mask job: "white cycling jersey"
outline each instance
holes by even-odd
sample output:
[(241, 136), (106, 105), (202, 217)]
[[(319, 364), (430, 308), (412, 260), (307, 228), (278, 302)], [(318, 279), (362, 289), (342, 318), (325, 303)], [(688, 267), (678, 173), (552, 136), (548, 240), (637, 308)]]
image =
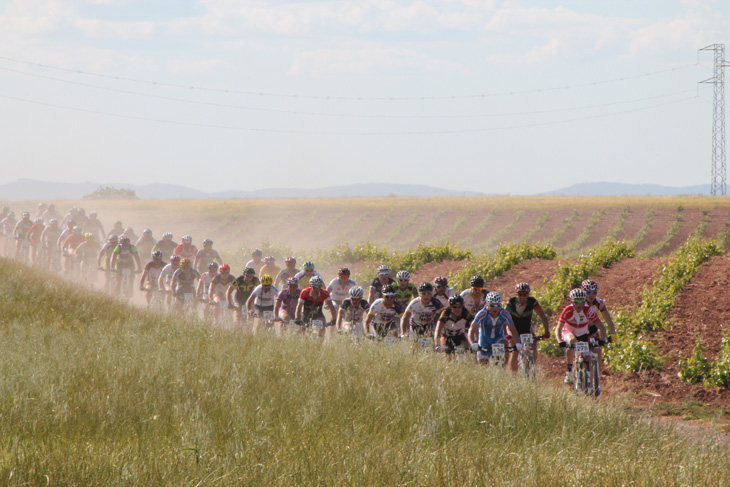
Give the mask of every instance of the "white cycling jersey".
[(464, 300), (464, 307), (468, 310), (474, 315), (486, 305), (486, 299), (487, 291), (483, 289), (481, 294), (480, 299), (475, 300), (472, 294), (471, 289), (466, 289), (460, 294)]
[(350, 289), (356, 286), (356, 282), (350, 278), (343, 287), (340, 278), (335, 278), (329, 284), (327, 288), (333, 301), (337, 302), (341, 302), (348, 298)]
[(449, 306), (449, 298), (455, 296), (455, 292), (452, 288), (448, 287), (446, 287), (444, 294), (444, 295), (434, 293), (434, 297), (438, 299), (441, 303), (443, 307), (445, 307)]
[(396, 320), (399, 313), (394, 307), (388, 308), (385, 307), (383, 298), (379, 298), (370, 306), (369, 313), (374, 315), (372, 322), (377, 325), (383, 325), (392, 323)]
[(251, 295), (254, 296), (254, 305), (262, 307), (269, 307), (273, 306), (279, 292), (275, 286), (271, 285), (268, 291), (264, 291), (263, 286), (259, 284), (253, 291)]
[(423, 303), (420, 297), (419, 297), (412, 300), (407, 306), (406, 311), (411, 313), (410, 320), (411, 326), (430, 326), (435, 323), (437, 314), (442, 307), (439, 300), (432, 297), (430, 301)]
[(168, 264), (162, 269), (161, 274), (165, 276), (164, 281), (164, 282), (168, 288), (169, 287), (171, 283), (173, 275), (176, 270), (180, 268), (179, 266), (175, 268), (172, 264)]

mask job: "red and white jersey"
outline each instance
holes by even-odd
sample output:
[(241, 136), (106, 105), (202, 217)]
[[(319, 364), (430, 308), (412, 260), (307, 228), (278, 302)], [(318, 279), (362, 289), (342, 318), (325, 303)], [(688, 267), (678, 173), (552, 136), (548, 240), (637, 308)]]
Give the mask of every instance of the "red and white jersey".
[(183, 258), (188, 258), (192, 264), (197, 254), (198, 250), (195, 245), (191, 244), (186, 248), (184, 244), (180, 243), (175, 249), (173, 253), (175, 255), (179, 255)]
[(596, 295), (594, 302), (593, 303), (589, 303), (587, 299), (585, 302), (585, 306), (591, 308), (595, 311), (597, 315), (602, 312), (607, 310), (607, 308), (604, 302), (600, 297), (599, 299)]
[(593, 308), (584, 306), (582, 311), (577, 311), (571, 303), (563, 309), (558, 322), (569, 326), (576, 329), (581, 330), (598, 321), (598, 317)]

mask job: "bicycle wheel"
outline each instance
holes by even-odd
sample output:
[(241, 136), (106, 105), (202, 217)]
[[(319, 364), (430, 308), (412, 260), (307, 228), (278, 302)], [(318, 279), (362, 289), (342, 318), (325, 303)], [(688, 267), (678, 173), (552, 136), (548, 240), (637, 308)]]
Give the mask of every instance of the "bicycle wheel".
[(530, 379), (534, 379), (535, 375), (534, 358), (530, 352), (526, 352), (523, 348), (520, 353), (518, 357), (518, 369), (526, 378)]
[(577, 376), (574, 385), (575, 391), (579, 393), (586, 394), (588, 390), (588, 383), (590, 379), (589, 376), (588, 371), (581, 366), (577, 372)]
[(600, 382), (600, 373), (598, 361), (596, 357), (594, 357), (591, 362), (591, 375), (592, 395), (597, 398), (601, 393)]

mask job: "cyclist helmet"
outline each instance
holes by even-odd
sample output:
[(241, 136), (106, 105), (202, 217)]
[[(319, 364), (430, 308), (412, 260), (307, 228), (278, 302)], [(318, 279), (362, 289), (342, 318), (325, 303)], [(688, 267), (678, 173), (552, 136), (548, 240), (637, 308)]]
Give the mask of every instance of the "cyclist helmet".
[(262, 275), (260, 281), (262, 285), (271, 285), (273, 282), (273, 280), (271, 276), (267, 274), (263, 274), (265, 275)]
[(345, 267), (338, 269), (338, 276), (342, 276), (345, 275), (349, 276), (350, 275), (350, 271), (349, 268)]
[(519, 282), (521, 283), (516, 284), (514, 290), (515, 288), (515, 292), (520, 293), (530, 293), (531, 289), (528, 283), (524, 282)]
[(202, 245), (206, 246), (207, 245), (213, 245), (213, 241), (210, 239), (207, 238), (203, 240)]
[(3, 206), (2, 208), (2, 212), (4, 213), (8, 213), (10, 211), (10, 207), (6, 206)]
[(21, 216), (23, 219), (30, 218), (30, 213), (26, 211), (27, 212), (22, 212)]
[(83, 232), (82, 231), (81, 227), (77, 226), (74, 226), (72, 229), (72, 233), (75, 234), (79, 235)]
[(88, 232), (84, 235), (86, 241), (89, 242), (93, 242), (94, 240), (94, 236), (92, 233)]
[(58, 225), (59, 223), (58, 219), (54, 218), (50, 220), (49, 223), (50, 226), (54, 226), (54, 227)]
[(354, 286), (356, 287), (352, 287), (349, 291), (349, 296), (352, 298), (359, 299), (363, 297), (364, 293), (363, 289), (359, 286)]
[(586, 295), (585, 291), (581, 288), (576, 288), (572, 290), (571, 290), (569, 294), (569, 297), (571, 301), (581, 300), (585, 300), (586, 296)]
[(114, 243), (118, 242), (119, 238), (118, 235), (114, 234), (112, 234), (108, 237), (108, 241)]
[(219, 272), (222, 273), (229, 273), (230, 271), (230, 266), (227, 264), (222, 264), (219, 268)]
[(289, 285), (298, 285), (299, 280), (295, 277), (291, 277), (286, 280), (286, 284)]
[(162, 259), (163, 253), (162, 255), (162, 251), (158, 250), (155, 251), (151, 253), (152, 257), (152, 258), (156, 260)]
[(470, 286), (472, 287), (476, 287), (483, 288), (483, 287), (485, 283), (484, 278), (478, 275), (475, 275), (470, 278)]
[(130, 243), (130, 238), (127, 236), (123, 235), (123, 236), (119, 238), (119, 243), (122, 244), (126, 244)]
[(8, 217), (13, 218), (15, 217), (15, 213), (11, 211), (9, 211), (7, 215)]
[(321, 287), (325, 284), (324, 283), (323, 279), (319, 276), (314, 276), (310, 279), (309, 283), (311, 287)]
[(255, 271), (252, 267), (248, 266), (245, 266), (243, 270), (243, 274), (246, 274), (255, 275)]
[(170, 258), (170, 263), (180, 263), (182, 258), (181, 257), (180, 255), (172, 255)]
[(73, 220), (68, 220), (67, 223), (67, 227), (72, 227), (76, 225), (76, 222)]
[(208, 270), (212, 270), (213, 269), (218, 270), (219, 266), (218, 266), (217, 262), (212, 262), (208, 264), (207, 267)]
[(143, 231), (143, 235), (150, 236), (152, 235), (152, 230), (149, 228), (145, 228)]
[(593, 293), (597, 292), (598, 284), (594, 281), (586, 279), (587, 280), (582, 281), (581, 286), (584, 291)]
[(173, 234), (170, 232), (166, 232), (161, 236), (166, 240), (171, 240), (173, 238)]
[(191, 243), (192, 241), (192, 236), (188, 234), (188, 235), (183, 236), (182, 241), (185, 243)]
[(38, 225), (42, 225), (44, 224), (44, 220), (41, 218), (37, 218), (34, 220), (34, 224)]
[(448, 285), (448, 281), (446, 277), (442, 276), (437, 276), (439, 277), (434, 278), (434, 284), (438, 287), (447, 287)]
[(489, 292), (486, 297), (486, 301), (489, 305), (493, 305), (497, 304), (501, 305), (502, 301), (502, 295), (496, 292)]
[(289, 263), (296, 263), (296, 259), (292, 256), (289, 256), (283, 261), (288, 264)]
[(464, 301), (463, 297), (459, 295), (455, 295), (451, 297), (448, 299), (449, 305), (462, 304), (463, 306)]
[(265, 256), (263, 260), (265, 264), (274, 264), (276, 259), (275, 258), (274, 256)]
[(119, 227), (119, 228), (123, 227), (123, 225), (122, 221), (119, 221), (119, 220), (114, 223), (114, 227)]
[[(90, 212), (89, 217), (92, 218), (96, 218), (98, 216), (97, 212)], [(49, 208), (50, 210), (50, 207)]]
[(191, 266), (191, 262), (190, 259), (186, 258), (182, 258), (180, 261), (180, 266), (183, 267), (189, 267)]
[(382, 291), (383, 296), (386, 297), (394, 297), (396, 291), (394, 286), (390, 284), (383, 286)]
[(303, 266), (303, 269), (306, 270), (314, 270), (315, 266), (313, 262), (311, 261), (306, 261)]
[(259, 257), (263, 255), (263, 254), (262, 250), (257, 248), (258, 249), (254, 249), (251, 253), (252, 257), (254, 257), (259, 256)]
[(429, 282), (423, 282), (419, 284), (418, 289), (419, 292), (433, 292), (433, 285)]
[(411, 276), (409, 272), (405, 270), (401, 270), (396, 273), (396, 279), (399, 280), (410, 280)]
[(126, 235), (132, 236), (134, 235), (134, 231), (132, 227), (129, 227), (125, 229), (123, 233)]
[(387, 265), (380, 265), (377, 269), (378, 274), (389, 274), (390, 270), (390, 267)]

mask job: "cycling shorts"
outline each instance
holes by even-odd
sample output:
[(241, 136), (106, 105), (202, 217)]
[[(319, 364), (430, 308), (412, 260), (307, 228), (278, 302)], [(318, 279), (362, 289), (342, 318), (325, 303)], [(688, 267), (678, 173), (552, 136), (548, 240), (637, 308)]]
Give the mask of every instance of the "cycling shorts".
[(574, 327), (565, 322), (562, 328), (562, 333), (563, 337), (567, 332), (571, 334), (577, 338), (585, 335), (588, 336), (590, 332), (589, 330), (589, 326), (586, 326), (579, 328)]

